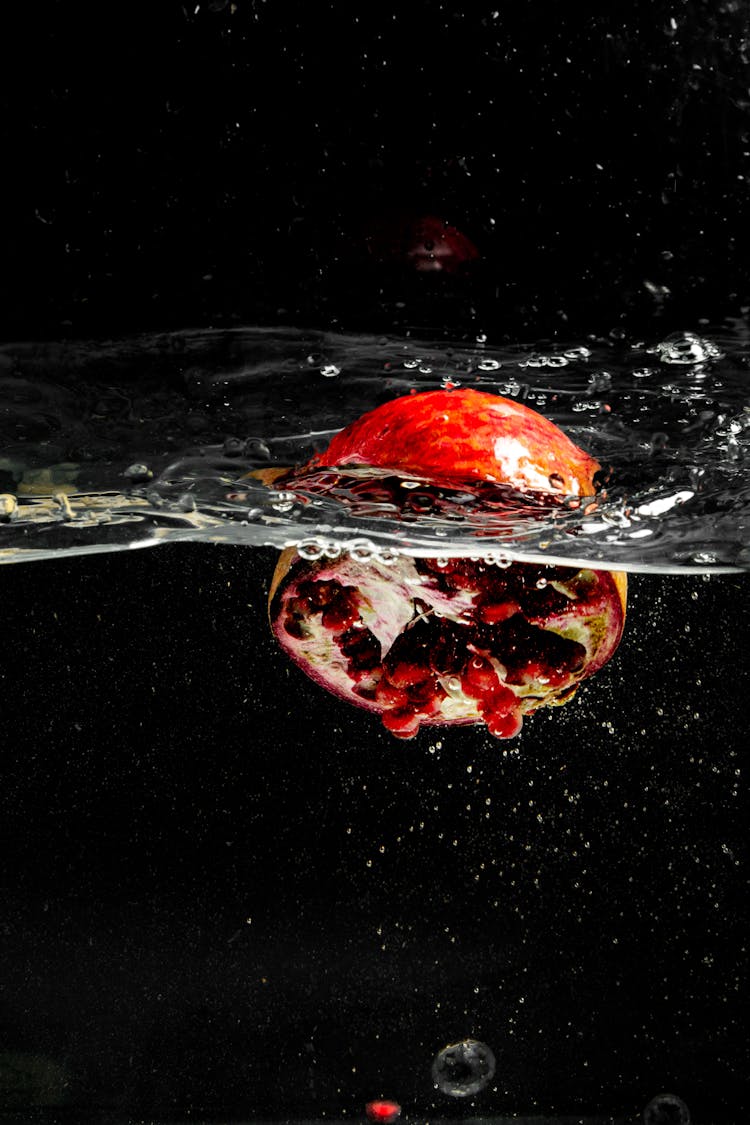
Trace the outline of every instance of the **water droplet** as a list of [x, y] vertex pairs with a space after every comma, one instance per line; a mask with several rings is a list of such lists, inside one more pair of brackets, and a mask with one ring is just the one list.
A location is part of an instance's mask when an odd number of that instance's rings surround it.
[[127, 468], [123, 475], [133, 483], [143, 483], [153, 478], [153, 472], [145, 464], [139, 463], [134, 463]]
[[184, 512], [192, 512], [196, 510], [196, 503], [195, 498], [192, 493], [183, 493], [178, 497], [177, 505], [180, 510]]
[[325, 377], [336, 377], [341, 373], [341, 369], [333, 364], [322, 365], [320, 369], [320, 374]]
[[492, 359], [484, 359], [478, 365], [478, 370], [483, 371], [493, 371], [497, 370], [501, 367], [501, 363], [499, 361]]
[[445, 1046], [436, 1056], [432, 1065], [432, 1076], [435, 1087], [452, 1097], [460, 1098], [473, 1096], [480, 1092], [494, 1076], [496, 1065], [494, 1055], [488, 1046], [476, 1040], [468, 1039]]
[[535, 584], [537, 589], [541, 590], [546, 588], [548, 584], [547, 578], [540, 577]]
[[643, 1119], [644, 1125], [691, 1125], [691, 1115], [684, 1101], [676, 1095], [666, 1093], [658, 1095], [650, 1101], [643, 1111]]
[[416, 369], [419, 365], [419, 361], [415, 359], [409, 359], [403, 361], [403, 367], [407, 369]]

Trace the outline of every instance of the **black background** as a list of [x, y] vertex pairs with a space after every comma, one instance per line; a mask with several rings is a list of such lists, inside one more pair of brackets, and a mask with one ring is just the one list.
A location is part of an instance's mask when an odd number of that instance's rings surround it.
[[[394, 1096], [416, 1115], [464, 1111], [432, 1091], [428, 1065], [439, 1046], [467, 1034], [486, 1040], [498, 1056], [497, 1088], [467, 1111], [633, 1114], [661, 1088], [676, 1087], [700, 1121], [737, 1121], [747, 1100], [741, 1015], [745, 973], [744, 809], [737, 779], [748, 716], [743, 640], [748, 588], [743, 579], [636, 578], [629, 630], [619, 656], [572, 708], [533, 719], [512, 757], [474, 730], [396, 745], [365, 718], [328, 701], [284, 663], [265, 630], [264, 595], [274, 557], [264, 552], [162, 548], [152, 552], [4, 569], [1, 666], [3, 678], [3, 1056], [40, 1054], [66, 1068], [68, 1103], [131, 1113], [235, 1112], [246, 1117], [358, 1113], [370, 1096]], [[537, 4], [397, 7], [217, 1], [195, 5], [7, 5], [3, 10], [3, 221], [0, 332], [5, 338], [101, 335], [223, 323], [388, 329], [406, 326], [529, 338], [649, 324], [695, 329], [698, 319], [738, 315], [748, 295], [745, 15], [739, 3]], [[411, 275], [403, 263], [384, 268], [368, 257], [364, 234], [373, 216], [434, 213], [473, 239], [482, 259], [463, 275]], [[35, 1099], [21, 1077], [4, 1104]], [[643, 281], [669, 289], [657, 299]]]
[[[747, 1101], [743, 994], [746, 978], [746, 802], [741, 777], [748, 719], [746, 661], [737, 666], [738, 623], [747, 617], [748, 582], [738, 576], [633, 579], [628, 630], [616, 659], [567, 708], [530, 718], [518, 743], [502, 744], [475, 730], [423, 733], [412, 743], [396, 743], [370, 717], [330, 700], [286, 662], [269, 635], [264, 608], [274, 552], [178, 546], [122, 555], [6, 568], [2, 661], [4, 672], [3, 866], [10, 885], [3, 918], [3, 1008], [7, 1049], [45, 1055], [68, 1068], [67, 1102], [135, 1113], [235, 1112], [240, 1118], [358, 1114], [372, 1096], [395, 1097], [416, 1118], [453, 1113], [608, 1113], [630, 1121], [651, 1096], [666, 1088], [682, 1094], [698, 1122], [735, 1121]], [[498, 1057], [496, 1086], [466, 1106], [434, 1093], [428, 1068], [438, 1048], [467, 1034], [488, 1042]]]
[[[5, 133], [2, 297], [3, 335], [118, 332], [152, 325], [161, 329], [231, 321], [381, 327], [402, 319], [439, 325], [476, 320], [493, 333], [589, 330], [659, 313], [676, 322], [737, 312], [748, 294], [748, 153], [747, 14], [738, 0], [616, 0], [606, 6], [568, 3], [362, 5], [244, 0], [183, 5], [166, 1], [155, 4], [14, 4], [5, 7], [2, 124]], [[410, 277], [373, 268], [362, 235], [374, 218], [390, 214], [436, 215], [471, 237], [482, 257], [468, 279]], [[656, 299], [643, 281], [671, 292]], [[393, 310], [399, 295], [410, 304], [405, 314]]]

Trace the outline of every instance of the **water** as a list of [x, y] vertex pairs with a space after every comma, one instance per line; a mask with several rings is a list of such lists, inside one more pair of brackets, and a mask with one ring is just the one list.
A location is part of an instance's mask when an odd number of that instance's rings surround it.
[[[530, 344], [493, 343], [484, 333], [458, 339], [422, 339], [417, 332], [396, 336], [351, 335], [272, 328], [178, 332], [111, 341], [9, 344], [0, 348], [0, 562], [17, 562], [193, 540], [298, 549], [309, 557], [347, 550], [358, 556], [498, 554], [506, 559], [595, 565], [639, 572], [680, 573], [743, 570], [750, 566], [750, 482], [750, 401], [746, 391], [750, 354], [750, 334], [744, 324], [728, 322], [661, 337], [629, 338], [623, 334]], [[475, 387], [517, 399], [548, 416], [612, 472], [605, 493], [593, 508], [576, 502], [552, 509], [500, 492], [489, 505], [469, 495], [384, 482], [391, 491], [373, 502], [362, 479], [342, 479], [322, 491], [274, 486], [246, 474], [300, 465], [325, 448], [332, 434], [366, 410], [397, 395], [449, 385]]]
[[[10, 892], [0, 931], [4, 964], [0, 1064], [4, 1109], [53, 1106], [129, 1119], [362, 1120], [367, 1106], [403, 1105], [402, 1119], [620, 1125], [734, 1121], [747, 1096], [742, 1004], [747, 972], [745, 749], [749, 680], [741, 653], [748, 594], [747, 368], [750, 337], [741, 325], [721, 324], [670, 337], [581, 339], [510, 345], [488, 339], [342, 335], [272, 329], [172, 333], [127, 340], [6, 345], [0, 352], [0, 558], [7, 562], [47, 560], [46, 567], [10, 567], [3, 572], [3, 845]], [[502, 567], [512, 559], [614, 566], [632, 571], [626, 632], [615, 656], [567, 706], [531, 715], [518, 738], [500, 743], [480, 727], [424, 729], [411, 743], [396, 742], [371, 716], [336, 699], [292, 668], [267, 628], [266, 599], [279, 548], [294, 545], [306, 556], [481, 555]], [[440, 387], [447, 381], [507, 394], [547, 414], [613, 472], [595, 510], [547, 509], [501, 491], [489, 500], [385, 480], [342, 479], [324, 495], [266, 484], [249, 474], [303, 463], [360, 412], [411, 389]], [[386, 489], [386, 499], [363, 496], [363, 485]]]

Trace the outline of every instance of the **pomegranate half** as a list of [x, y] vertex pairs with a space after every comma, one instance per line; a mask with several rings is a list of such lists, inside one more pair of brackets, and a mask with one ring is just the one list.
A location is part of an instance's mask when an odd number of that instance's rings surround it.
[[624, 574], [563, 567], [516, 564], [506, 567], [474, 559], [399, 557], [388, 565], [377, 558], [362, 563], [345, 556], [334, 561], [306, 561], [291, 550], [282, 553], [272, 583], [268, 607], [277, 642], [308, 676], [341, 699], [380, 715], [387, 729], [401, 738], [412, 738], [422, 725], [484, 724], [496, 738], [511, 738], [520, 731], [523, 716], [543, 706], [559, 705], [572, 698], [580, 681], [592, 675], [612, 656], [621, 638], [625, 616], [626, 581]]

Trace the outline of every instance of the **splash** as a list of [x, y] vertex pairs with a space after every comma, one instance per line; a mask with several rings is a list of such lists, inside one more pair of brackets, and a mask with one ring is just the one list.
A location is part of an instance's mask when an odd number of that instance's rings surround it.
[[[258, 328], [174, 333], [117, 341], [9, 344], [0, 349], [0, 562], [13, 562], [136, 548], [183, 540], [297, 548], [308, 557], [349, 551], [356, 559], [464, 556], [672, 573], [750, 568], [750, 482], [750, 409], [746, 389], [750, 342], [745, 326], [737, 324], [650, 340], [595, 339], [510, 346], [480, 340], [436, 341]], [[521, 400], [561, 426], [573, 440], [610, 469], [594, 505], [574, 497], [550, 507], [498, 485], [462, 493], [371, 473], [322, 474], [317, 487], [274, 487], [280, 472], [325, 449], [333, 433], [363, 412], [399, 395], [450, 385], [470, 386]]]

